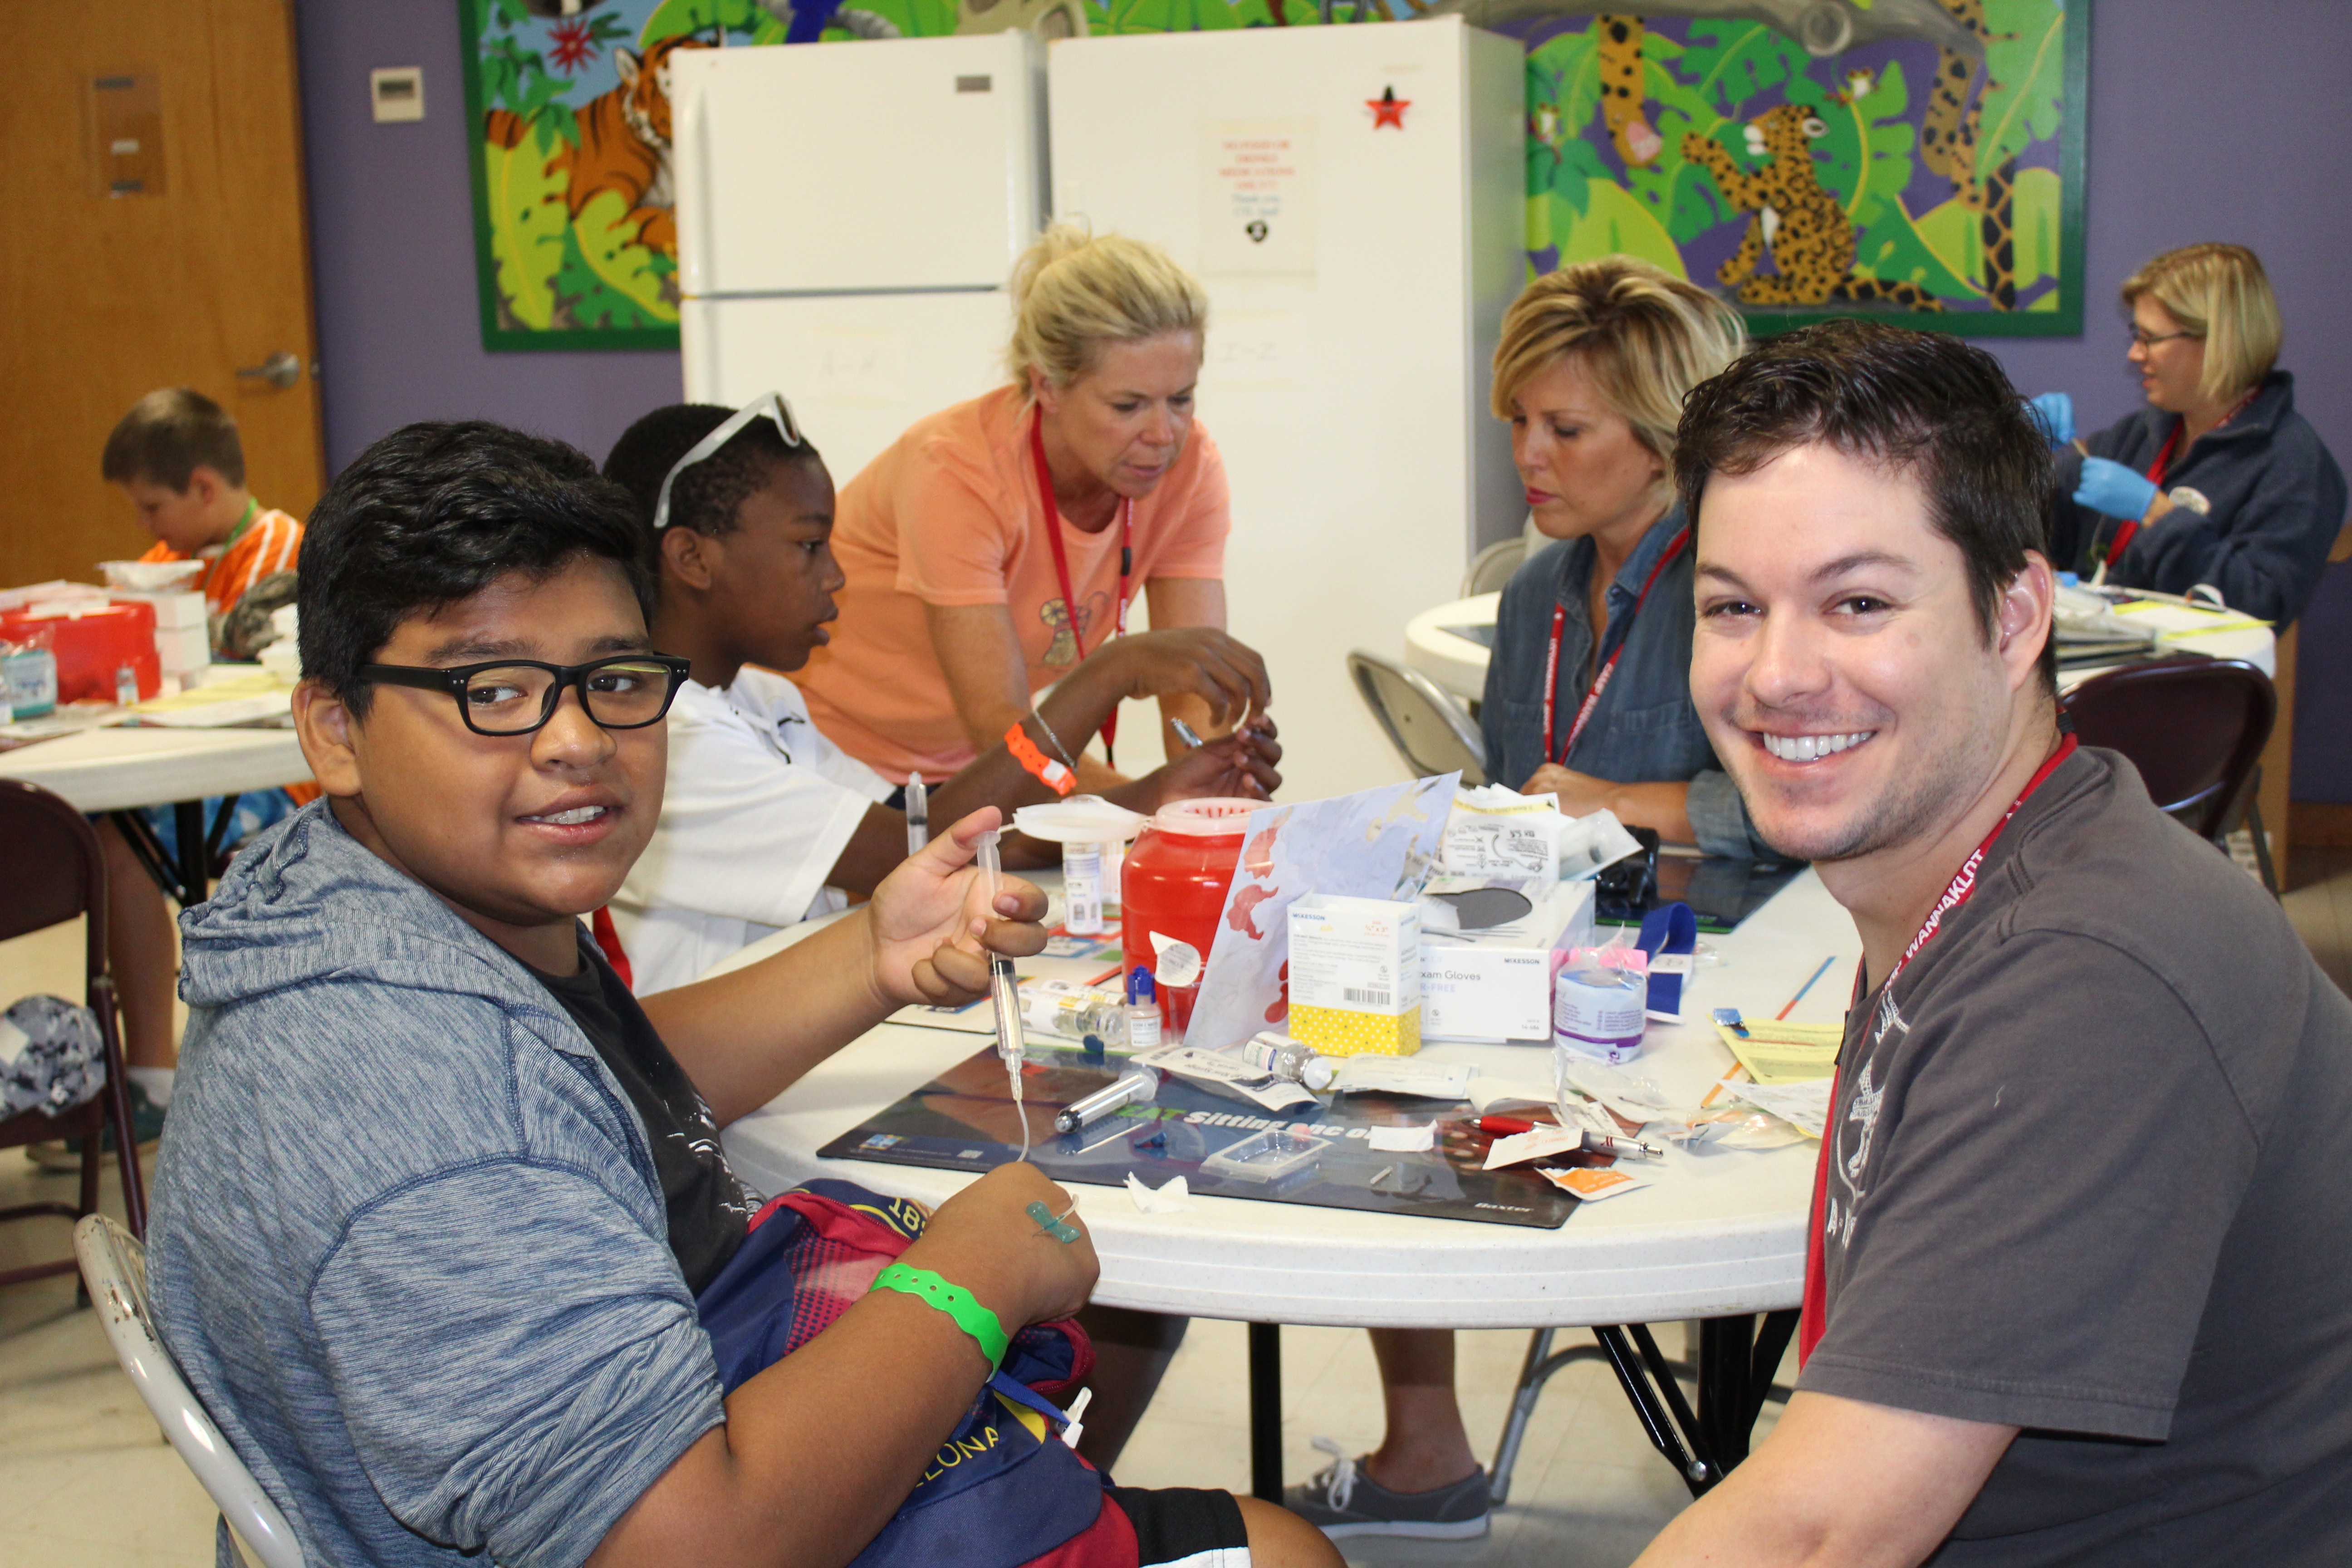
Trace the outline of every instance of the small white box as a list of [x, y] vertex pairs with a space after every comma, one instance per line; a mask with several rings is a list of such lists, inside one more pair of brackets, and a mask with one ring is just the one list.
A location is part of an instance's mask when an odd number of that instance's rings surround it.
[[1411, 1056], [1421, 1044], [1420, 910], [1411, 902], [1308, 894], [1288, 908], [1289, 1034], [1323, 1055], [1345, 1056], [1364, 1052]]
[[206, 668], [212, 661], [207, 629], [202, 624], [193, 626], [157, 629], [154, 635], [162, 670], [178, 673]]
[[1424, 936], [1421, 951], [1423, 1030], [1424, 1038], [1491, 1043], [1549, 1044], [1552, 1033], [1552, 977], [1566, 949], [1590, 943], [1593, 922], [1593, 883], [1587, 879], [1563, 884], [1518, 921], [1476, 933]]
[[208, 605], [202, 592], [161, 592], [110, 589], [108, 596], [117, 601], [146, 603], [153, 607], [157, 629], [179, 630], [192, 626], [202, 630], [208, 626]]

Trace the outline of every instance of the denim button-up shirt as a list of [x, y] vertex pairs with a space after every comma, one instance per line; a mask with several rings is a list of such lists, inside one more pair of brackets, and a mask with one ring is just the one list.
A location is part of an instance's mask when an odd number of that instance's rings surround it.
[[[1625, 652], [1565, 765], [1613, 783], [1689, 782], [1688, 812], [1698, 845], [1707, 854], [1769, 858], [1771, 852], [1751, 830], [1743, 802], [1713, 752], [1691, 699], [1688, 680], [1695, 626], [1694, 553], [1686, 549], [1661, 573], [1638, 616], [1633, 615], [1643, 584], [1685, 523], [1679, 506], [1654, 523], [1606, 590], [1607, 623], [1602, 658], [1622, 641]], [[1517, 789], [1547, 760], [1542, 687], [1553, 608], [1564, 609], [1555, 699], [1555, 744], [1564, 743], [1597, 668], [1588, 590], [1596, 552], [1590, 538], [1551, 542], [1524, 562], [1502, 592], [1481, 712], [1488, 779]]]

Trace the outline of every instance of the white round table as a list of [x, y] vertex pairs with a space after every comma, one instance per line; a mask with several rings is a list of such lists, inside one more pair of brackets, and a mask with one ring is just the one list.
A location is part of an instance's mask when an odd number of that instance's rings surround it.
[[[1594, 1326], [1725, 1318], [1791, 1308], [1801, 1300], [1814, 1142], [1768, 1152], [1670, 1149], [1648, 1188], [1577, 1208], [1560, 1229], [1548, 1230], [1198, 1195], [1182, 1213], [1143, 1215], [1122, 1188], [1073, 1185], [1102, 1264], [1095, 1299], [1108, 1305], [1252, 1322], [1254, 1359], [1261, 1350], [1256, 1326], [1282, 1323], [1465, 1328]], [[982, 1047], [984, 1036], [885, 1024], [838, 1052], [769, 1105], [730, 1124], [722, 1139], [730, 1162], [755, 1187], [772, 1193], [821, 1175], [937, 1205], [972, 1179], [958, 1172], [817, 1157], [814, 1151]], [[1769, 1018], [1832, 958], [1790, 1017], [1832, 1023], [1842, 1017], [1860, 947], [1852, 922], [1809, 870], [1734, 931], [1710, 939], [1723, 960], [1694, 973], [1681, 1025], [1653, 1024], [1640, 1068], [1680, 1103], [1696, 1103], [1735, 1062], [1706, 1019], [1721, 1005]], [[1474, 1059], [1486, 1074], [1548, 1086], [1549, 1053], [1539, 1048], [1433, 1044], [1423, 1054], [1433, 1059]], [[803, 926], [744, 950], [719, 969], [755, 962], [807, 932]]]
[[[1481, 701], [1500, 595], [1498, 591], [1449, 602], [1415, 615], [1405, 626], [1406, 663], [1451, 694], [1470, 703]], [[1484, 629], [1486, 640], [1464, 634], [1460, 628]]]
[[[1459, 699], [1473, 703], [1482, 700], [1499, 594], [1485, 594], [1438, 605], [1410, 618], [1405, 628], [1406, 663]], [[2239, 626], [2210, 632], [2166, 632], [2158, 647], [2145, 657], [2152, 659], [2185, 651], [2214, 658], [2243, 659], [2275, 679], [2276, 638], [2273, 629], [2264, 626]], [[2128, 660], [2112, 664], [2063, 668], [2058, 677], [2062, 692]], [[1483, 627], [1486, 641], [1475, 635]]]
[[202, 810], [204, 798], [280, 787], [311, 776], [294, 731], [289, 729], [194, 729], [113, 727], [89, 730], [0, 752], [0, 777], [18, 779], [47, 788], [83, 812], [127, 814], [143, 806], [170, 804], [176, 809], [177, 865], [168, 864], [140, 818], [119, 816], [118, 824], [147, 858], [166, 891], [184, 908], [205, 898], [212, 868]]

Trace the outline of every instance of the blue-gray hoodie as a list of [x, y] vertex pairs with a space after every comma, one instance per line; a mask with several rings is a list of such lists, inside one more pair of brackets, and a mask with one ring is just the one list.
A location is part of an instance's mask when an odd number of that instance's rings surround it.
[[320, 1564], [576, 1564], [688, 1445], [724, 1417], [712, 1352], [667, 1238], [665, 1205], [641, 1122], [582, 1032], [519, 963], [346, 833], [321, 800], [241, 853], [213, 900], [183, 917], [183, 995], [193, 1010], [157, 1173], [148, 1263], [161, 1333], [198, 1395]]

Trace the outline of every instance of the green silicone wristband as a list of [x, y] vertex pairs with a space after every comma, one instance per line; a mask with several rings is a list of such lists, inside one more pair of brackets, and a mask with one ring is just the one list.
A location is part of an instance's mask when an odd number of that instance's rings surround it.
[[872, 1289], [891, 1289], [913, 1296], [949, 1316], [976, 1342], [992, 1369], [999, 1367], [1012, 1342], [996, 1314], [965, 1290], [943, 1279], [934, 1272], [893, 1262], [875, 1280]]

